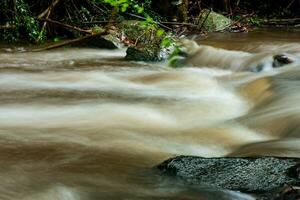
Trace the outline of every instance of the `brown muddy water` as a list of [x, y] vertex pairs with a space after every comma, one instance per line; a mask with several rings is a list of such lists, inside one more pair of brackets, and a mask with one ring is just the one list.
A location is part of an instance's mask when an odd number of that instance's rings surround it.
[[[238, 192], [224, 191], [198, 186], [187, 186], [176, 180], [160, 176], [152, 167], [170, 157], [178, 155], [194, 155], [207, 157], [232, 156], [255, 156], [266, 155], [290, 157], [300, 157], [300, 65], [294, 64], [262, 73], [240, 72], [203, 66], [174, 69], [168, 67], [163, 63], [148, 64], [140, 62], [127, 62], [122, 59], [125, 54], [124, 50], [113, 51], [81, 48], [61, 49], [38, 53], [26, 52], [26, 49], [0, 45], [0, 200], [87, 200], [114, 199], [253, 199], [252, 197]], [[282, 51], [300, 55], [300, 32], [296, 30], [258, 30], [247, 34], [215, 34], [197, 42], [223, 48], [253, 52], [275, 52]], [[222, 66], [222, 59], [211, 56]]]

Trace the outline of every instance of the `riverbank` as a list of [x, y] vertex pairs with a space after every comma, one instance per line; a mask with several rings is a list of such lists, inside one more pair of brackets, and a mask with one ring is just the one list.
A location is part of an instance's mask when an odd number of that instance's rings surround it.
[[[156, 0], [150, 1], [116, 1], [112, 0], [104, 1], [89, 1], [85, 0], [73, 1], [69, 0], [64, 2], [59, 0], [47, 1], [40, 1], [38, 5], [29, 0], [18, 0], [10, 1], [4, 0], [0, 5], [1, 10], [0, 19], [0, 40], [7, 42], [26, 41], [34, 43], [42, 43], [46, 40], [60, 41], [59, 40], [79, 38], [105, 30], [126, 20], [142, 20], [144, 26], [151, 26], [156, 25], [160, 28], [158, 34], [160, 36], [165, 32], [169, 32], [176, 36], [195, 34], [199, 35], [208, 32], [222, 31], [241, 32], [246, 32], [253, 27], [257, 27], [265, 25], [290, 27], [299, 26], [299, 12], [296, 8], [299, 2], [295, 1], [286, 2], [278, 1], [274, 2], [246, 1], [211, 1], [207, 0], [199, 1], [190, 1], [186, 0], [182, 1], [174, 2], [167, 0], [162, 3]], [[221, 27], [218, 22], [222, 22]]]

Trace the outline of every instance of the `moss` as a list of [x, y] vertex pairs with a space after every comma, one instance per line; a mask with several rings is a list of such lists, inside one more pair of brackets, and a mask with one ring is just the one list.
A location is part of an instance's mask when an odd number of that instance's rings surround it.
[[221, 30], [231, 25], [232, 24], [232, 20], [222, 15], [215, 12], [204, 9], [201, 14], [200, 17], [198, 27], [210, 32], [213, 31]]

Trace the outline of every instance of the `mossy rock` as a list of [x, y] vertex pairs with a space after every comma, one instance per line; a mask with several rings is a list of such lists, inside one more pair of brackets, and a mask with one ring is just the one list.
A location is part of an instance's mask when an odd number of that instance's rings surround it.
[[125, 58], [126, 60], [143, 61], [159, 61], [162, 59], [159, 57], [159, 53], [160, 49], [157, 47], [150, 46], [140, 47], [135, 47], [131, 46], [130, 48], [129, 46], [126, 52], [126, 56]]
[[130, 41], [134, 41], [139, 44], [142, 45], [151, 43], [153, 44], [154, 43], [159, 44], [159, 43], [161, 39], [156, 37], [157, 26], [153, 25], [150, 24], [150, 25], [145, 26], [143, 21], [133, 20], [124, 20], [116, 26], [125, 37]]
[[149, 25], [145, 26], [143, 21], [130, 20], [126, 20], [117, 25], [118, 29], [122, 31], [122, 33], [126, 38], [128, 40], [134, 42], [134, 44], [129, 46], [126, 53], [127, 53], [125, 58], [128, 60], [141, 61], [159, 61], [166, 60], [175, 47], [176, 43], [173, 41], [169, 42], [172, 43], [166, 47], [162, 47], [161, 44], [164, 37], [166, 36], [164, 32], [160, 37], [157, 36], [158, 26], [153, 24], [154, 25]]
[[232, 20], [218, 13], [205, 9], [201, 11], [198, 27], [203, 30], [210, 32], [222, 30], [232, 25]]

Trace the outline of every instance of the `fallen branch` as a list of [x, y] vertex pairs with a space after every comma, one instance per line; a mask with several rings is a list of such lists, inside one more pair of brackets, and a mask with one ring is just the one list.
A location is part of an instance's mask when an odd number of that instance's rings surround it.
[[[53, 0], [49, 7], [41, 14], [38, 17], [38, 19], [40, 19], [44, 16], [46, 16], [46, 19], [48, 19], [53, 9], [57, 3], [59, 3], [60, 0]], [[42, 39], [43, 35], [46, 30], [47, 23], [46, 21], [44, 22], [38, 37], [36, 42], [38, 42]]]
[[49, 7], [38, 16], [37, 18], [40, 19], [47, 15], [48, 15], [49, 11], [51, 14], [51, 10], [58, 4], [60, 0], [53, 0]]
[[53, 20], [48, 18], [49, 19], [40, 19], [41, 21], [45, 21], [50, 23], [64, 27], [68, 29], [70, 29], [80, 32], [90, 34], [92, 34], [92, 30], [88, 30], [79, 28], [77, 27], [62, 23], [58, 21]]
[[[87, 24], [106, 24], [110, 21], [106, 20], [103, 20], [105, 21], [98, 21], [86, 22], [82, 22], [80, 23]], [[111, 21], [111, 23], [118, 23], [121, 21]]]
[[295, 0], [292, 0], [285, 9], [289, 9], [295, 2]]
[[[193, 27], [197, 27], [197, 25], [191, 23], [179, 22], [173, 22], [161, 21], [157, 23], [159, 23], [165, 25], [163, 24], [176, 25], [180, 25]], [[94, 21], [90, 22], [81, 22], [84, 24], [104, 24], [109, 22], [107, 21]], [[113, 23], [119, 23], [119, 21], [112, 21], [114, 22], [110, 22]]]
[[179, 22], [158, 22], [162, 24], [178, 25], [188, 26], [193, 27], [197, 27], [197, 25], [191, 23]]
[[103, 36], [108, 34], [108, 33], [107, 29], [106, 31], [99, 33], [94, 34], [75, 39], [62, 42], [52, 45], [48, 46], [43, 48], [37, 49], [32, 50], [32, 52], [38, 52], [48, 50], [59, 48], [64, 46], [77, 44], [84, 41], [85, 40], [86, 40], [90, 39], [94, 37]]
[[263, 24], [272, 24], [275, 25], [273, 24], [277, 25], [275, 24], [282, 25], [292, 25], [299, 24], [300, 22], [300, 18], [294, 18], [292, 19], [271, 19], [265, 20], [264, 19]]

